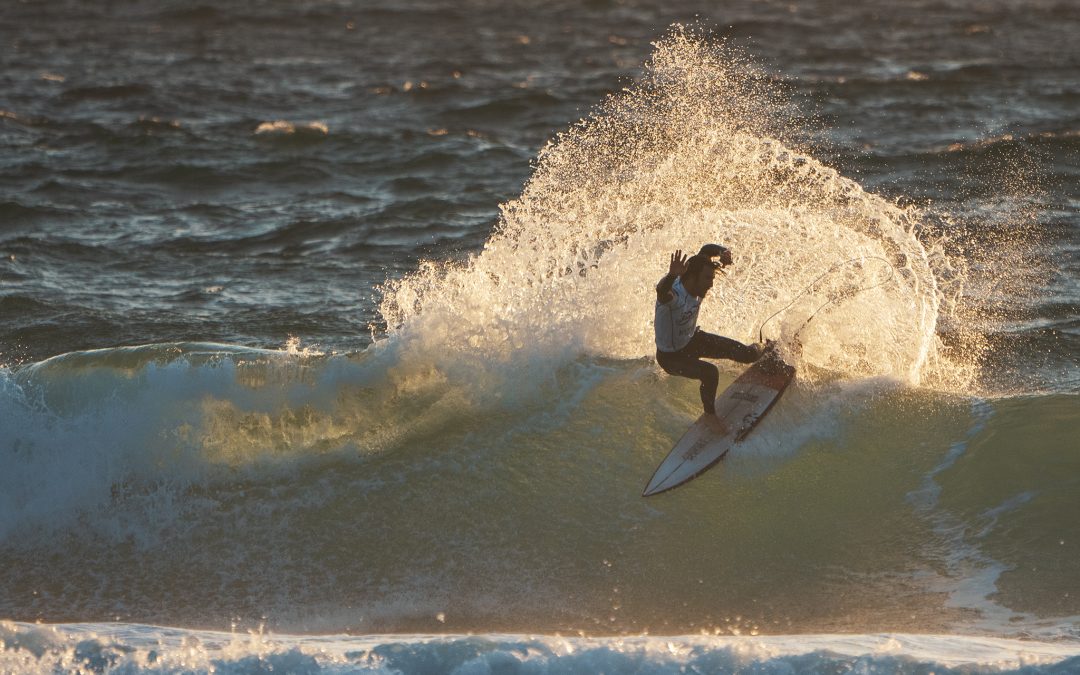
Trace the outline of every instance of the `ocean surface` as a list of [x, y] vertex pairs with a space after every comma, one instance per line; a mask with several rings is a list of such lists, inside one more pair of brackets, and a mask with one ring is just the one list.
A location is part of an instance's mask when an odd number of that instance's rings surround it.
[[[751, 1], [235, 0], [7, 0], [0, 18], [0, 673], [407, 672], [1080, 673], [1080, 42], [1080, 4], [1072, 0]], [[748, 342], [774, 338], [800, 374], [766, 421], [719, 466], [677, 490], [644, 500], [639, 494], [656, 465], [699, 413], [695, 382], [665, 375], [652, 358], [653, 289], [674, 249], [694, 251], [709, 241], [731, 246], [736, 260], [703, 303], [702, 328]], [[739, 375], [737, 364], [722, 364], [721, 386]]]

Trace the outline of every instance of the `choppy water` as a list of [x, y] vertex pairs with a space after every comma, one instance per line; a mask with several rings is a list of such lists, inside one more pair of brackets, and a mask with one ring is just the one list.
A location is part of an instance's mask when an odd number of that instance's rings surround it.
[[[247, 2], [219, 6], [140, 2], [10, 3], [0, 23], [0, 612], [3, 670], [235, 671], [673, 671], [1073, 672], [1080, 646], [1080, 99], [1080, 8], [1069, 2], [770, 3], [396, 3]], [[801, 374], [769, 419], [723, 466], [662, 498], [640, 499], [641, 485], [696, 414], [694, 383], [664, 376], [651, 360], [652, 288], [673, 248], [693, 249], [709, 240], [732, 246], [737, 263], [704, 304], [702, 325], [748, 342], [764, 319], [799, 297], [763, 330], [783, 344]], [[200, 630], [270, 631], [280, 637], [205, 634]]]

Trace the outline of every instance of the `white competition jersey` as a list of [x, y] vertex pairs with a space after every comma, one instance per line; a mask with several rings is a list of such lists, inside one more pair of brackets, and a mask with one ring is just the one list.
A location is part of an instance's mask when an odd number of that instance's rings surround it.
[[654, 324], [656, 345], [659, 350], [665, 352], [675, 352], [686, 346], [697, 329], [697, 320], [702, 299], [692, 296], [683, 286], [680, 278], [674, 282], [671, 291], [672, 299], [665, 303], [657, 302], [655, 306]]

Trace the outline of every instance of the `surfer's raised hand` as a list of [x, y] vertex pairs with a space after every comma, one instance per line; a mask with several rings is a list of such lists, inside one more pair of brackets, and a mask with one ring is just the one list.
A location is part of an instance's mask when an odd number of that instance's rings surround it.
[[686, 271], [687, 267], [688, 256], [683, 254], [681, 250], [676, 250], [670, 257], [669, 269], [668, 276], [680, 276]]
[[684, 255], [681, 250], [676, 250], [670, 257], [668, 274], [656, 285], [657, 301], [662, 304], [665, 304], [673, 299], [671, 291], [673, 285], [678, 277], [686, 271], [688, 256]]

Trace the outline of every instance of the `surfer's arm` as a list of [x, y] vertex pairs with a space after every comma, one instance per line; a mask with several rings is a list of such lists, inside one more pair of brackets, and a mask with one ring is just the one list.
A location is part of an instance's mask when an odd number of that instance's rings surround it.
[[673, 299], [671, 291], [673, 285], [678, 276], [673, 274], [668, 274], [660, 280], [656, 287], [657, 299], [661, 304], [665, 304]]
[[679, 276], [685, 272], [688, 256], [682, 254], [681, 250], [676, 250], [670, 257], [668, 274], [659, 281], [656, 287], [657, 297], [658, 302], [664, 304], [672, 300], [673, 296], [671, 292], [672, 287]]

